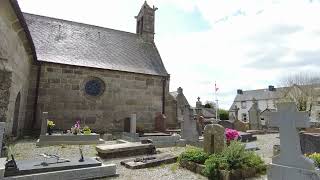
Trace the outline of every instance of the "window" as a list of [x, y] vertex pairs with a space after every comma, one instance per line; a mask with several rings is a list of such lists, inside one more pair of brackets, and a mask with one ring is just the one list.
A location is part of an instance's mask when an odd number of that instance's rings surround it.
[[247, 105], [246, 101], [241, 101], [241, 108], [244, 109], [248, 106]]
[[245, 122], [247, 122], [247, 114], [246, 113], [242, 113], [242, 120]]
[[90, 96], [95, 96], [95, 97], [99, 96], [103, 94], [105, 88], [105, 84], [104, 83], [101, 79], [97, 78], [92, 78], [86, 82], [85, 85], [84, 89], [86, 94]]

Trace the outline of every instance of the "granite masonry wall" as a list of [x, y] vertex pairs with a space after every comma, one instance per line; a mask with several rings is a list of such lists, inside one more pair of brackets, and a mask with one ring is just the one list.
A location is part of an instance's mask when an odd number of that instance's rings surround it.
[[[28, 44], [25, 34], [15, 13], [8, 0], [0, 1], [0, 121], [6, 122], [5, 133], [10, 135], [13, 131], [15, 136], [19, 136], [24, 126], [26, 110], [27, 96], [29, 83], [28, 79], [32, 60], [32, 56], [30, 54], [30, 49], [27, 44]], [[20, 100], [16, 101], [19, 94]]]
[[[131, 113], [137, 113], [137, 126], [150, 130], [154, 128], [155, 114], [162, 111], [163, 77], [107, 70], [48, 63], [42, 62], [41, 70], [38, 105], [42, 112], [48, 112], [49, 118], [56, 123], [56, 128], [65, 130], [70, 129], [73, 124], [78, 120], [92, 128], [98, 132], [118, 132], [123, 131], [124, 119], [130, 117]], [[104, 93], [96, 97], [85, 94], [85, 83], [94, 78], [99, 78], [104, 82], [105, 86]], [[38, 118], [36, 127], [40, 128], [40, 122]], [[168, 87], [165, 88], [166, 96], [168, 93]]]

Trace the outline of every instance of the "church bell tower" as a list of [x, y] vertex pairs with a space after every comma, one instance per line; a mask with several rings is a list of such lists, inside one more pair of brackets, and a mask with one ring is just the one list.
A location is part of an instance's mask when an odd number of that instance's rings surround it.
[[154, 5], [152, 8], [148, 5], [146, 1], [145, 1], [141, 8], [141, 9], [138, 15], [136, 16], [135, 17], [137, 21], [136, 28], [136, 34], [140, 35], [143, 39], [143, 40], [147, 42], [152, 43], [154, 42], [154, 36], [155, 32], [154, 29], [155, 15], [155, 11], [159, 8], [155, 8]]

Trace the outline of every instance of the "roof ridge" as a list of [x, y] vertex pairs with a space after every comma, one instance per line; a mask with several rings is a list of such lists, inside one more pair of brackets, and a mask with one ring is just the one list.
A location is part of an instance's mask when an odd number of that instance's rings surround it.
[[55, 20], [62, 21], [75, 24], [83, 25], [88, 27], [92, 27], [104, 29], [109, 30], [115, 31], [128, 34], [133, 35], [138, 35], [135, 33], [129, 32], [121, 30], [114, 29], [110, 28], [97, 25], [89, 24], [87, 24], [83, 22], [73, 21], [71, 20], [61, 19], [54, 17], [45, 16], [45, 15], [34, 14], [26, 12], [22, 12], [23, 16], [25, 14], [32, 16], [36, 16], [44, 18], [52, 19]]

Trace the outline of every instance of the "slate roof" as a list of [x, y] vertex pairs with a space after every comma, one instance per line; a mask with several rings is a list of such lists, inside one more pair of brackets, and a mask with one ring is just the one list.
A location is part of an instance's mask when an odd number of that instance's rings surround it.
[[169, 76], [164, 66], [159, 53], [154, 43], [147, 43], [137, 34], [126, 32], [85, 24], [58, 19], [36, 15], [25, 13], [23, 13], [31, 34], [35, 46], [38, 59], [40, 61], [88, 67], [122, 71], [146, 74], [162, 76]]
[[243, 94], [237, 94], [237, 95], [234, 101], [250, 101], [254, 98], [257, 100], [277, 99], [283, 96], [284, 90], [286, 89], [282, 88], [276, 88], [276, 90], [274, 91], [270, 91], [267, 89], [263, 89], [253, 90], [243, 91]]
[[172, 92], [169, 92], [169, 94], [174, 98], [172, 99], [177, 100], [178, 92], [176, 91]]

